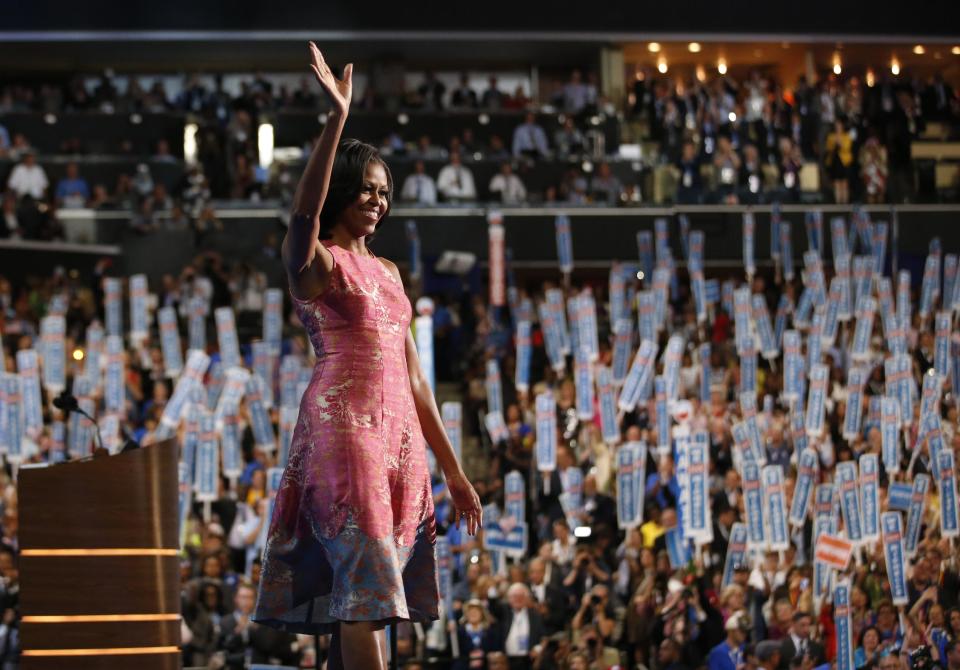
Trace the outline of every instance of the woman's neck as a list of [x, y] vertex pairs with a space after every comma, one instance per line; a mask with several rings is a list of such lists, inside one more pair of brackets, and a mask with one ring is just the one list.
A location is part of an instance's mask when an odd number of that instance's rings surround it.
[[372, 256], [366, 246], [366, 237], [355, 237], [351, 235], [342, 228], [338, 226], [331, 231], [331, 242], [358, 255], [365, 256]]

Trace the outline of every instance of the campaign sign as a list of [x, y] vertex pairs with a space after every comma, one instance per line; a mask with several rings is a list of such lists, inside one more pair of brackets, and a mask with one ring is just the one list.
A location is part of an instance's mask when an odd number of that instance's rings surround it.
[[618, 399], [618, 408], [624, 411], [632, 411], [640, 401], [645, 399], [643, 395], [647, 392], [648, 385], [652, 383], [657, 347], [656, 342], [649, 340], [643, 340], [636, 354]]
[[576, 304], [577, 314], [579, 344], [586, 354], [589, 362], [596, 362], [599, 358], [599, 342], [598, 327], [595, 302], [593, 296], [588, 292], [584, 292], [579, 296]]
[[876, 276], [883, 275], [886, 256], [886, 250], [889, 227], [888, 223], [884, 221], [873, 223], [871, 238], [871, 252], [873, 259], [873, 269]]
[[556, 469], [557, 441], [557, 419], [556, 415], [557, 409], [552, 393], [546, 392], [537, 395], [535, 403], [536, 427], [536, 456], [538, 471], [551, 471]]
[[646, 452], [646, 445], [641, 442], [629, 442], [619, 448], [617, 454], [617, 498], [618, 526], [624, 529], [638, 527], [643, 519], [644, 483]]
[[760, 340], [760, 348], [761, 354], [766, 360], [771, 360], [779, 356], [779, 348], [777, 345], [771, 323], [766, 301], [764, 296], [760, 294], [752, 294], [752, 316], [755, 328]]
[[19, 375], [0, 371], [0, 408], [2, 412], [0, 419], [0, 446], [5, 446], [6, 457], [9, 461], [19, 463], [22, 457], [24, 434], [24, 421], [22, 401], [22, 380]]
[[848, 376], [846, 410], [842, 433], [845, 440], [853, 440], [861, 431], [863, 408], [863, 398], [864, 388], [869, 377], [869, 370], [861, 367], [851, 367], [848, 372]]
[[233, 310], [231, 307], [219, 307], [214, 312], [221, 360], [226, 368], [242, 366], [242, 362], [237, 335]]
[[789, 314], [793, 312], [793, 301], [786, 295], [781, 295], [777, 308], [774, 325], [774, 339], [776, 347], [779, 349], [782, 344], [783, 339], [783, 335], [786, 329], [787, 321]]
[[795, 330], [789, 330], [784, 333], [783, 343], [784, 349], [783, 398], [787, 403], [796, 402], [801, 397], [804, 368], [804, 363], [801, 348], [801, 334]]
[[555, 222], [556, 245], [560, 271], [565, 274], [572, 272], [574, 266], [571, 227], [569, 217], [561, 214], [556, 217]]
[[506, 442], [509, 438], [509, 431], [506, 425], [504, 417], [501, 412], [487, 412], [483, 418], [485, 427], [491, 440], [495, 444]]
[[813, 489], [818, 477], [818, 467], [819, 461], [817, 452], [813, 449], [807, 448], [800, 452], [798, 462], [798, 473], [789, 515], [789, 524], [800, 527], [804, 524], [813, 494]]
[[106, 362], [104, 396], [105, 411], [113, 413], [120, 413], [124, 411], [125, 388], [124, 355], [123, 341], [121, 337], [111, 335], [106, 337]]
[[484, 526], [484, 549], [491, 551], [503, 551], [506, 555], [520, 558], [525, 555], [528, 541], [528, 531], [526, 522], [519, 522], [507, 532], [501, 527], [500, 522], [486, 522]]
[[824, 434], [825, 404], [829, 375], [829, 369], [827, 365], [817, 363], [811, 368], [809, 393], [806, 412], [805, 428], [809, 437], [818, 438]]
[[458, 401], [446, 401], [441, 404], [441, 416], [446, 434], [456, 455], [458, 462], [461, 461], [462, 447], [462, 404]]
[[654, 380], [657, 443], [657, 447], [665, 452], [670, 449], [670, 417], [667, 406], [666, 382], [662, 376], [657, 376]]
[[237, 479], [243, 471], [243, 465], [240, 430], [239, 417], [235, 414], [224, 417], [222, 424], [219, 428], [222, 452], [223, 474], [230, 479]]
[[755, 249], [755, 222], [753, 212], [746, 212], [743, 214], [742, 231], [742, 253], [745, 270], [749, 278], [756, 274]]
[[[523, 476], [519, 471], [514, 470], [506, 474], [504, 480], [504, 498], [505, 516], [512, 517], [515, 522], [523, 521], [526, 519], [525, 494], [525, 484]], [[504, 516], [500, 520], [502, 527], [504, 524]]]
[[208, 306], [206, 301], [203, 296], [197, 295], [190, 298], [187, 305], [188, 313], [188, 349], [201, 350], [206, 350], [206, 320], [208, 313]]
[[131, 340], [135, 345], [143, 341], [148, 335], [147, 292], [148, 294], [147, 277], [143, 274], [137, 274], [129, 277], [130, 303], [130, 334]]
[[689, 530], [694, 539], [696, 544], [702, 544], [712, 532], [710, 508], [709, 487], [709, 439], [706, 433], [698, 433], [688, 448], [688, 463], [687, 467], [689, 486]]
[[909, 601], [906, 573], [906, 559], [901, 522], [901, 516], [899, 512], [884, 512], [881, 518], [882, 534], [887, 576], [890, 586], [891, 599], [894, 605], [899, 607], [907, 605]]
[[614, 341], [612, 357], [612, 372], [613, 380], [616, 385], [622, 384], [628, 373], [633, 340], [632, 325], [632, 317], [628, 317], [614, 322]]
[[[65, 316], [46, 316], [41, 319], [41, 349], [43, 384], [49, 395], [55, 395], [66, 388], [66, 346], [65, 342], [66, 326]], [[99, 369], [95, 375], [99, 379]]]
[[[814, 595], [820, 597], [824, 595], [828, 592], [830, 579], [832, 570], [829, 565], [817, 559], [815, 552], [813, 561], [814, 567], [813, 581], [814, 587]], [[815, 549], [819, 542], [819, 538], [823, 536], [828, 536], [831, 532], [831, 521], [830, 517], [824, 516], [815, 516], [813, 526], [813, 542]]]
[[880, 504], [879, 481], [879, 457], [875, 454], [867, 453], [860, 456], [859, 464], [860, 468], [860, 486], [862, 521], [862, 540], [869, 542], [877, 542], [880, 538]]
[[708, 316], [706, 294], [705, 281], [702, 271], [694, 271], [690, 273], [691, 288], [694, 298], [695, 311], [697, 322], [702, 324], [706, 323]]
[[547, 303], [540, 303], [538, 307], [539, 318], [544, 337], [545, 348], [552, 369], [557, 372], [562, 372], [566, 366], [563, 351], [563, 343], [559, 323], [551, 306]]
[[955, 465], [954, 453], [948, 449], [944, 449], [937, 454], [936, 458], [938, 462], [939, 476], [938, 484], [940, 500], [940, 519], [941, 537], [951, 538], [960, 536], [960, 523], [958, 523], [958, 498], [956, 478], [954, 469]]
[[264, 381], [259, 375], [254, 374], [249, 377], [246, 386], [246, 399], [247, 407], [250, 417], [251, 427], [256, 446], [269, 452], [275, 451], [276, 446], [276, 439], [271, 421], [263, 400], [263, 393]]
[[182, 413], [188, 401], [192, 389], [196, 386], [202, 387], [203, 379], [210, 362], [210, 357], [200, 350], [190, 350], [185, 367], [177, 381], [172, 395], [164, 408], [161, 418], [161, 435], [168, 435], [179, 426]]
[[765, 518], [769, 531], [769, 550], [778, 551], [786, 550], [789, 545], [789, 533], [787, 523], [785, 492], [783, 480], [783, 468], [779, 465], [767, 465], [762, 468], [761, 475], [763, 485], [765, 504], [764, 508]]
[[194, 485], [197, 501], [212, 502], [218, 498], [219, 471], [219, 463], [218, 438], [213, 415], [206, 411], [202, 411], [199, 422], [199, 438], [196, 449], [196, 465]]
[[176, 378], [183, 368], [183, 360], [176, 312], [173, 307], [162, 307], [157, 313], [165, 377]]
[[613, 378], [609, 367], [601, 366], [597, 368], [597, 392], [599, 403], [601, 430], [602, 437], [607, 444], [615, 444], [619, 442], [620, 434], [617, 418], [617, 409]]
[[104, 277], [102, 281], [102, 286], [104, 293], [105, 321], [107, 334], [122, 337], [123, 333], [122, 324], [122, 312], [121, 297], [122, 289], [121, 280], [117, 278]]
[[904, 320], [904, 323], [909, 324], [912, 309], [911, 302], [911, 276], [909, 270], [900, 270], [898, 275], [896, 308], [898, 317]]
[[524, 320], [517, 321], [516, 332], [516, 341], [515, 386], [518, 391], [528, 391], [530, 384], [530, 371], [532, 356], [532, 348], [531, 335], [532, 325], [530, 321]]
[[641, 270], [646, 278], [652, 279], [652, 274], [654, 267], [654, 262], [652, 238], [651, 231], [639, 231], [636, 236]]
[[936, 312], [935, 321], [935, 337], [934, 360], [934, 367], [938, 375], [945, 379], [949, 374], [949, 345], [951, 330], [951, 326], [952, 312], [948, 311]]
[[679, 570], [689, 563], [691, 555], [688, 539], [684, 538], [679, 528], [675, 527], [667, 530], [665, 534], [666, 545], [670, 566], [672, 570]]
[[485, 386], [488, 412], [504, 412], [501, 379], [498, 359], [492, 358], [486, 361], [486, 371]]
[[[577, 517], [583, 506], [583, 471], [578, 467], [572, 466], [560, 471], [560, 476], [562, 491], [559, 497], [562, 508], [569, 521], [573, 521]], [[570, 525], [580, 525], [574, 523]]]
[[638, 328], [640, 339], [655, 341], [656, 337], [655, 312], [656, 304], [654, 293], [652, 290], [638, 292], [637, 296], [638, 312]]
[[278, 465], [285, 468], [288, 462], [293, 435], [299, 415], [299, 407], [280, 407], [279, 418], [279, 448]]
[[849, 255], [848, 244], [848, 239], [844, 217], [832, 217], [830, 223], [832, 249], [834, 264], [840, 258]]
[[913, 487], [911, 483], [901, 482], [890, 482], [888, 488], [887, 508], [893, 510], [908, 512], [910, 508], [910, 504], [912, 499]]
[[682, 335], [673, 335], [669, 338], [664, 357], [664, 377], [666, 384], [665, 389], [667, 400], [672, 402], [678, 399], [679, 393], [679, 374], [682, 361], [684, 346], [684, 340]]
[[808, 248], [822, 254], [823, 238], [823, 214], [821, 210], [809, 210], [805, 212], [805, 226], [807, 237]]
[[745, 287], [735, 290], [734, 295], [735, 337], [737, 354], [742, 356], [745, 352], [754, 348], [754, 338], [751, 326], [752, 313], [751, 300], [751, 296], [749, 288]]
[[270, 347], [275, 356], [279, 356], [281, 350], [282, 332], [282, 318], [283, 292], [276, 288], [269, 288], [264, 293], [263, 317], [262, 330], [262, 338]]
[[898, 420], [898, 405], [896, 399], [885, 395], [881, 400], [881, 422], [882, 452], [884, 466], [888, 473], [898, 472], [900, 468], [900, 452]]
[[40, 384], [39, 357], [35, 349], [22, 349], [16, 353], [17, 370], [21, 381], [21, 399], [24, 431], [35, 439], [43, 427], [42, 397]]
[[580, 420], [587, 421], [592, 419], [594, 414], [594, 378], [592, 365], [588, 362], [584, 361], [576, 361], [574, 365], [574, 378], [575, 386], [577, 415]]
[[668, 292], [668, 285], [671, 275], [670, 270], [663, 268], [658, 268], [654, 270], [653, 292], [654, 298], [654, 325], [657, 332], [661, 331], [664, 327], [666, 316], [666, 308]]
[[739, 522], [734, 522], [729, 533], [727, 551], [725, 559], [721, 588], [725, 587], [731, 583], [733, 579], [734, 569], [739, 565], [747, 565], [747, 528], [746, 524]]
[[912, 370], [912, 359], [906, 355], [889, 356], [884, 362], [885, 374], [885, 395], [897, 398], [901, 426], [908, 426], [912, 424], [913, 416], [913, 400], [915, 392]]
[[845, 461], [836, 464], [836, 479], [839, 490], [841, 513], [847, 538], [853, 542], [858, 543], [864, 540], [862, 515], [856, 464], [850, 461]]
[[836, 670], [854, 670], [854, 645], [852, 625], [851, 585], [848, 579], [837, 581], [834, 587], [833, 595], [834, 621], [837, 649]]
[[927, 318], [933, 309], [936, 297], [939, 293], [940, 257], [940, 253], [932, 253], [928, 255], [925, 263], [921, 287], [919, 314], [921, 318]]
[[766, 548], [767, 540], [765, 532], [763, 513], [764, 508], [759, 464], [747, 461], [743, 463], [742, 474], [742, 485], [748, 530], [748, 539], [751, 546], [757, 548]]
[[857, 307], [857, 319], [854, 334], [851, 356], [854, 361], [866, 362], [870, 357], [870, 342], [876, 308], [876, 301], [867, 294], [860, 298]]
[[740, 378], [739, 391], [742, 393], [756, 393], [758, 368], [757, 352], [752, 349], [744, 352], [740, 357]]
[[906, 525], [905, 540], [904, 546], [907, 555], [911, 557], [916, 553], [926, 500], [930, 482], [930, 476], [925, 474], [918, 474], [914, 478]]

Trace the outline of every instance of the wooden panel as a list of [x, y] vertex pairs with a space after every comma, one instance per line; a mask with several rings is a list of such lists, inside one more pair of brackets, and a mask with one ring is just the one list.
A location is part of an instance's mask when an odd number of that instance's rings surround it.
[[20, 523], [19, 537], [21, 548], [163, 547], [172, 548], [178, 547], [177, 488], [177, 444], [172, 440], [117, 455], [20, 471], [18, 484]]
[[143, 646], [180, 646], [180, 620], [168, 621], [92, 622], [48, 623], [35, 623], [25, 622], [21, 624], [21, 647], [29, 650], [80, 648], [121, 648]]
[[937, 160], [952, 159], [960, 159], [960, 142], [922, 142], [916, 141], [911, 144], [911, 152], [914, 159], [924, 158]]
[[20, 669], [25, 670], [115, 670], [122, 668], [134, 668], [138, 670], [178, 670], [181, 666], [181, 653], [167, 653], [165, 654], [146, 654], [91, 657], [43, 657], [25, 656], [20, 658]]
[[22, 615], [122, 614], [132, 613], [179, 613], [179, 558], [174, 556], [64, 557], [42, 557], [22, 556], [19, 563], [21, 583], [20, 604]]

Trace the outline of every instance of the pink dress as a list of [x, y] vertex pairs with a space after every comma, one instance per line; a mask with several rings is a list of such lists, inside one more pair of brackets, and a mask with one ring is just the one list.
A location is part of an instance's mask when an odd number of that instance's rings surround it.
[[436, 531], [431, 482], [422, 434], [407, 373], [405, 346], [412, 310], [401, 284], [378, 258], [357, 255], [326, 240], [335, 262], [326, 291], [307, 302], [294, 298], [295, 310], [308, 332], [318, 359], [310, 382], [302, 398], [287, 464], [278, 490], [264, 551], [258, 599], [253, 620], [292, 632], [329, 634], [340, 620], [377, 622], [379, 627], [399, 619], [426, 622], [438, 619], [439, 583], [435, 551]]

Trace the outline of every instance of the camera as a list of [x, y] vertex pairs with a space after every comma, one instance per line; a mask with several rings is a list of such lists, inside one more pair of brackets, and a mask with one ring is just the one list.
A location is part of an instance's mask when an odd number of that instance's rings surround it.
[[601, 599], [598, 595], [594, 594], [590, 596], [590, 600], [591, 604], [596, 605], [600, 603]]
[[935, 667], [929, 647], [925, 646], [920, 646], [910, 653], [909, 657], [911, 670], [930, 670]]

